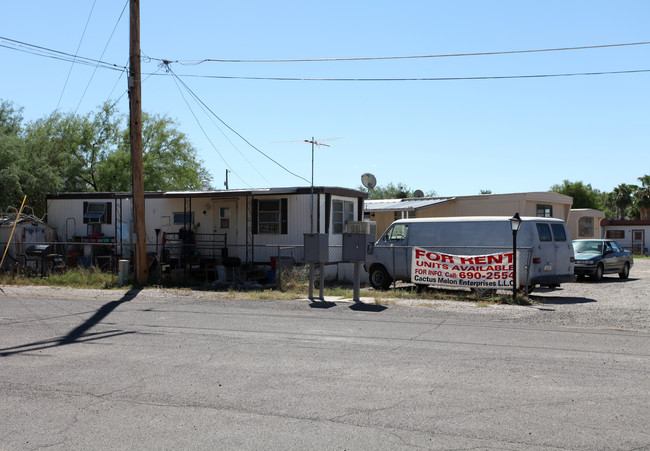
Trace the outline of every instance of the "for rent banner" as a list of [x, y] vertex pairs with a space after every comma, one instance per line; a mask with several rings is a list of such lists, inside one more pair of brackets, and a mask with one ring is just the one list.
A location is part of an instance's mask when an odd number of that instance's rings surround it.
[[460, 256], [431, 251], [414, 246], [412, 255], [411, 282], [419, 284], [429, 284], [475, 288], [502, 289], [512, 288], [513, 283], [513, 252], [484, 255]]

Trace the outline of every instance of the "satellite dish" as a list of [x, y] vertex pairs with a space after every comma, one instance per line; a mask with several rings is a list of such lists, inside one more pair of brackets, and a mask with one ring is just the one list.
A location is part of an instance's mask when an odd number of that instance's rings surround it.
[[371, 190], [378, 184], [374, 175], [369, 173], [366, 173], [361, 176], [361, 177], [362, 184], [369, 190]]
[[424, 195], [423, 191], [418, 189], [419, 190], [415, 190], [413, 194], [415, 198], [420, 198], [424, 197]]

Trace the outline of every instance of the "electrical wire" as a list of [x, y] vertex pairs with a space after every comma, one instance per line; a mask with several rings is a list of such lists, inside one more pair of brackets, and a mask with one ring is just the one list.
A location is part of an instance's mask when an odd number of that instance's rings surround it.
[[[452, 81], [475, 80], [520, 79], [583, 76], [592, 76], [626, 74], [643, 73], [650, 72], [650, 69], [639, 69], [637, 70], [609, 71], [544, 74], [496, 76], [450, 77], [389, 78], [311, 78], [289, 77], [263, 77], [229, 76], [185, 74], [181, 75], [175, 74], [175, 76], [186, 78], [203, 78], [245, 80], [288, 81], [331, 81], [354, 82], [384, 82], [407, 81]], [[106, 62], [78, 56], [34, 45], [0, 36], [0, 46], [5, 48], [59, 60], [94, 66], [98, 64], [102, 68], [120, 71], [124, 71], [127, 67]], [[613, 44], [608, 46], [638, 45], [647, 44], [644, 42], [639, 43]], [[168, 60], [151, 58], [169, 66], [173, 62]], [[536, 51], [551, 51], [557, 49], [548, 49]], [[605, 47], [603, 46], [593, 46], [588, 48]]]
[[229, 168], [231, 172], [245, 184], [250, 188], [253, 188], [247, 183], [235, 172], [215, 145], [207, 133], [196, 115], [193, 110], [179, 86], [179, 82], [176, 77], [172, 77], [172, 78], [178, 89], [180, 93], [182, 98], [186, 104], [191, 113], [200, 129], [212, 147], [217, 153], [225, 165]]
[[[270, 185], [271, 183], [250, 161], [239, 148], [239, 147], [235, 145], [228, 135], [224, 132], [217, 122], [214, 120], [212, 115], [208, 113], [206, 109], [199, 103], [199, 105], [203, 111], [213, 124], [230, 144], [248, 164], [260, 177]], [[242, 180], [237, 174], [235, 174], [239, 179], [250, 187], [247, 183]], [[174, 80], [178, 88], [178, 84], [174, 78]]]
[[119, 71], [126, 69], [126, 66], [120, 66], [110, 63], [67, 53], [15, 40], [0, 36], [0, 47], [9, 49], [21, 52], [63, 61], [90, 66], [95, 66], [96, 64], [105, 69], [109, 69]]
[[[75, 54], [78, 54], [90, 21], [96, 2], [96, 0], [94, 0], [81, 36]], [[56, 110], [58, 110], [64, 93], [68, 83], [72, 70], [74, 66], [74, 59], [71, 63], [64, 85], [57, 104]]]
[[267, 60], [255, 59], [250, 60], [236, 59], [207, 59], [192, 61], [183, 61], [179, 60], [170, 62], [191, 66], [202, 64], [206, 62], [233, 63], [287, 63], [310, 62], [330, 62], [353, 61], [365, 61], [388, 60], [411, 59], [441, 58], [458, 57], [483, 56], [532, 53], [549, 52], [581, 50], [631, 46], [646, 45], [650, 44], [650, 41], [643, 42], [623, 43], [586, 46], [537, 49], [485, 52], [448, 54], [419, 55], [411, 56], [399, 56], [365, 57], [334, 58], [290, 59], [271, 59]]
[[[109, 94], [107, 99], [105, 103], [108, 103], [119, 83], [123, 76], [127, 74], [127, 69], [126, 64], [123, 70], [122, 70], [115, 83]], [[124, 91], [112, 105], [112, 107], [115, 106], [124, 95], [128, 91]], [[148, 78], [154, 74], [150, 74]], [[127, 59], [127, 63], [128, 65], [128, 61]]]
[[255, 146], [225, 122], [204, 103], [189, 87], [185, 82], [181, 79], [167, 66], [170, 74], [181, 83], [184, 87], [194, 98], [198, 102], [220, 122], [252, 148], [265, 157], [288, 173], [308, 183], [311, 181], [291, 171]]
[[641, 69], [637, 70], [609, 71], [548, 74], [515, 75], [497, 76], [446, 77], [427, 77], [405, 78], [310, 78], [288, 77], [269, 77], [235, 76], [205, 75], [188, 74], [180, 75], [177, 77], [192, 78], [224, 79], [229, 80], [287, 81], [313, 81], [336, 82], [396, 82], [419, 81], [450, 81], [483, 80], [516, 79], [545, 78], [583, 76], [611, 75], [624, 74], [646, 73], [650, 72], [650, 69]]
[[[106, 102], [110, 99], [115, 88], [121, 79], [123, 75], [127, 73], [127, 68], [125, 67], [110, 93], [108, 98]], [[120, 96], [111, 104], [111, 108], [115, 106], [128, 92], [128, 90], [124, 90]], [[149, 74], [148, 73], [146, 78], [141, 81], [141, 85], [145, 83], [147, 80], [153, 76], [157, 75], [160, 70], [159, 68], [157, 71]]]
[[[130, 0], [127, 0], [119, 16], [113, 29], [103, 50], [99, 58], [100, 61], [103, 57], [112, 39], [119, 24], [128, 5]], [[75, 110], [75, 114], [76, 114], [88, 90], [96, 72], [99, 65], [99, 63], [97, 63], [94, 68], [90, 78], [82, 95], [79, 101]]]

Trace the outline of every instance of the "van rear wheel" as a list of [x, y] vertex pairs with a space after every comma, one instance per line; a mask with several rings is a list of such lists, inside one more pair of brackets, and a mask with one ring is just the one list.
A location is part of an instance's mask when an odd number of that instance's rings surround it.
[[384, 267], [380, 266], [376, 266], [371, 269], [369, 276], [369, 281], [371, 286], [375, 289], [381, 290], [385, 290], [389, 288], [392, 281], [390, 276]]

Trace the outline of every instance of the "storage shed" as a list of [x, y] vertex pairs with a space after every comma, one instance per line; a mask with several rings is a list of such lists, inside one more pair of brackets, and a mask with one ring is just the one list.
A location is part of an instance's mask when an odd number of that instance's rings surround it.
[[30, 255], [30, 247], [48, 245], [40, 250], [47, 251], [49, 255], [55, 253], [52, 244], [56, 239], [56, 230], [52, 227], [33, 215], [26, 213], [21, 213], [17, 220], [18, 212], [12, 213], [0, 213], [0, 259], [4, 253], [7, 243], [9, 246], [4, 261], [2, 265], [2, 269], [13, 269], [20, 265], [27, 263], [36, 268], [37, 259], [39, 262], [46, 256], [41, 253], [37, 256], [35, 252]]

